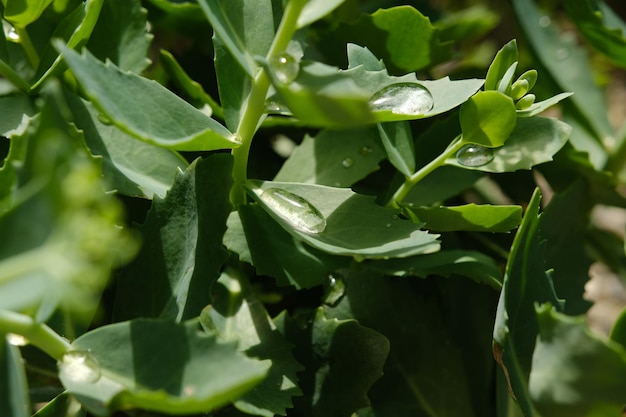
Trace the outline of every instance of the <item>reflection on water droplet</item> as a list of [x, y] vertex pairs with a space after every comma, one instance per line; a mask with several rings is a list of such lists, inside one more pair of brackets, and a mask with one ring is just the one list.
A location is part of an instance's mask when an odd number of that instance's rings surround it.
[[569, 55], [569, 51], [565, 48], [561, 48], [556, 51], [556, 55], [557, 59], [562, 60], [566, 59]]
[[105, 125], [112, 125], [112, 121], [107, 116], [102, 113], [98, 113], [97, 118], [99, 122]]
[[342, 161], [341, 163], [344, 168], [349, 168], [353, 166], [354, 164], [354, 159], [348, 156], [346, 156]]
[[494, 158], [494, 153], [493, 149], [474, 144], [466, 144], [456, 153], [456, 158], [459, 164], [469, 167], [477, 167], [485, 165], [492, 161]]
[[6, 336], [6, 341], [7, 339], [8, 343], [14, 346], [24, 346], [28, 344], [28, 340], [23, 336], [18, 334], [10, 333], [9, 332]]
[[328, 279], [329, 283], [329, 286], [332, 287], [336, 285], [337, 281], [335, 277], [333, 275], [329, 275]]
[[341, 276], [329, 275], [328, 280], [328, 287], [326, 291], [326, 297], [325, 295], [324, 303], [328, 305], [334, 305], [342, 298], [345, 293], [346, 289], [346, 284], [344, 280]]
[[551, 19], [549, 16], [545, 15], [543, 16], [541, 16], [539, 20], [539, 25], [544, 28], [549, 26], [551, 23]]
[[390, 111], [395, 114], [410, 115], [423, 115], [433, 108], [433, 100], [432, 96], [428, 90], [422, 86], [416, 83], [399, 83], [390, 85], [382, 89], [372, 96], [369, 102], [372, 111]]
[[298, 61], [292, 56], [286, 53], [284, 53], [279, 55], [272, 57], [269, 62], [271, 68], [277, 80], [284, 84], [288, 84], [294, 81], [298, 76], [300, 68]]
[[6, 39], [12, 42], [19, 43], [21, 39], [20, 40], [20, 36], [14, 27], [7, 24], [4, 28], [5, 30], [5, 35]]
[[391, 228], [392, 224], [391, 226], [391, 223], [388, 223], [384, 226], [387, 228]]
[[326, 227], [326, 219], [314, 206], [305, 199], [288, 191], [277, 188], [270, 188], [266, 189], [255, 189], [253, 190], [259, 197], [263, 203], [275, 213], [297, 230], [307, 233], [320, 233], [324, 231]]
[[95, 383], [100, 379], [101, 373], [100, 366], [95, 357], [90, 352], [86, 351], [74, 350], [64, 354], [62, 359], [58, 364], [61, 375], [65, 378], [74, 382], [85, 383]]
[[372, 148], [368, 146], [362, 146], [359, 151], [360, 154], [364, 156], [365, 156], [371, 153], [372, 152]]

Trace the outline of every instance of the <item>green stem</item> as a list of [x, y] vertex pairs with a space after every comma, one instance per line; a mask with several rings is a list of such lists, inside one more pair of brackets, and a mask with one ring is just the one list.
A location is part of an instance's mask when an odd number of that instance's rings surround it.
[[40, 61], [39, 56], [28, 34], [26, 28], [21, 28], [17, 26], [15, 28], [16, 33], [19, 35], [20, 41], [19, 41], [31, 65], [34, 69], [38, 68]]
[[[234, 158], [233, 175], [234, 182], [230, 197], [232, 205], [245, 204], [246, 196], [243, 186], [247, 180], [247, 167], [250, 149], [253, 137], [259, 126], [265, 110], [265, 101], [271, 82], [266, 68], [260, 67], [252, 83], [251, 90], [244, 107], [236, 134], [243, 144], [236, 148], [232, 152]], [[280, 24], [266, 57], [268, 63], [272, 58], [279, 55], [285, 51], [297, 28], [297, 21], [306, 2], [302, 0], [289, 0]]]
[[393, 195], [389, 202], [387, 204], [388, 207], [398, 207], [398, 203], [403, 201], [414, 186], [424, 178], [438, 168], [444, 165], [446, 160], [455, 155], [464, 144], [461, 140], [462, 135], [458, 135], [452, 142], [444, 152], [443, 152], [436, 158], [416, 172], [410, 176], [407, 176], [404, 182]]
[[0, 334], [6, 334], [11, 333], [20, 335], [24, 337], [31, 343], [39, 348], [54, 359], [61, 360], [63, 356], [70, 348], [70, 344], [53, 330], [45, 324], [34, 321], [31, 317], [13, 312], [4, 310], [0, 310]]

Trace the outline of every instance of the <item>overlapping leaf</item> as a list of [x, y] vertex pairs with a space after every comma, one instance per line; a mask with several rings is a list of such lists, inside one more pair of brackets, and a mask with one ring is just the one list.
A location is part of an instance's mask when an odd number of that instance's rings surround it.
[[448, 207], [416, 207], [407, 209], [416, 215], [419, 220], [424, 222], [429, 230], [440, 232], [453, 231], [505, 232], [507, 232], [517, 227], [521, 221], [522, 213], [522, 208], [519, 206], [509, 206], [501, 205], [497, 206], [485, 205], [467, 204], [467, 205]]
[[16, 346], [11, 345], [7, 339], [7, 335], [0, 333], [0, 416], [23, 417], [27, 417], [31, 415], [27, 381], [23, 363], [19, 350]]

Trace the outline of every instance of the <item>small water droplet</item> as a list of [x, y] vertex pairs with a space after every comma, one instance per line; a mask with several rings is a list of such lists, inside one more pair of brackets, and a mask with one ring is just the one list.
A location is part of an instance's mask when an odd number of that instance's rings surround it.
[[367, 146], [362, 146], [359, 151], [360, 154], [364, 156], [368, 155], [369, 154], [373, 151], [371, 147]]
[[297, 230], [307, 233], [320, 233], [324, 231], [326, 227], [326, 219], [312, 204], [305, 199], [288, 191], [279, 188], [257, 189], [253, 190], [259, 197], [263, 203], [275, 213]]
[[326, 291], [326, 295], [324, 301], [325, 304], [330, 305], [334, 305], [342, 298], [345, 293], [346, 289], [346, 284], [344, 280], [341, 276], [329, 275], [328, 280], [328, 287]]
[[354, 164], [354, 159], [348, 156], [345, 156], [341, 163], [344, 168], [349, 168], [353, 166]]
[[21, 41], [19, 33], [18, 33], [14, 27], [9, 24], [5, 22], [3, 22], [3, 27], [5, 35], [5, 38], [9, 41], [16, 43], [18, 43]]
[[329, 275], [328, 279], [329, 283], [329, 286], [332, 287], [336, 285], [337, 281], [337, 280], [333, 275]]
[[23, 336], [18, 334], [10, 333], [9, 332], [6, 336], [8, 343], [14, 346], [24, 346], [28, 344], [28, 340]]
[[456, 153], [456, 158], [459, 164], [469, 167], [477, 167], [485, 165], [492, 161], [494, 158], [494, 153], [493, 149], [474, 144], [466, 144]]
[[569, 51], [565, 48], [560, 48], [556, 51], [556, 55], [557, 59], [561, 60], [565, 60], [569, 55]]
[[95, 383], [100, 379], [101, 373], [101, 369], [99, 364], [95, 357], [88, 351], [74, 350], [64, 354], [62, 359], [59, 363], [59, 369], [62, 376], [74, 382], [87, 383]]
[[543, 16], [541, 16], [539, 20], [539, 25], [544, 28], [549, 26], [551, 23], [551, 19], [549, 16], [545, 15]]
[[399, 83], [387, 86], [376, 93], [372, 96], [369, 103], [372, 111], [390, 111], [395, 114], [410, 115], [421, 115], [426, 113], [433, 108], [433, 99], [431, 93], [424, 87], [416, 83]]
[[384, 226], [387, 228], [391, 228], [392, 224], [390, 223], [388, 223]]
[[112, 125], [112, 121], [107, 116], [102, 113], [98, 113], [97, 118], [99, 122], [105, 125]]
[[395, 213], [392, 215], [392, 219], [394, 220], [398, 220], [399, 218], [399, 214]]
[[300, 69], [299, 63], [292, 55], [285, 53], [272, 57], [269, 62], [271, 68], [272, 68], [274, 75], [278, 81], [284, 84], [288, 84], [294, 81], [298, 76]]

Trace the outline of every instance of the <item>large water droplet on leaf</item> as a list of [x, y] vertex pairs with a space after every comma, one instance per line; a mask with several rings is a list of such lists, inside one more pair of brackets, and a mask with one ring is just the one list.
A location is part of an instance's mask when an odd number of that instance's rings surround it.
[[62, 359], [59, 363], [59, 371], [63, 377], [74, 382], [85, 383], [95, 383], [100, 379], [101, 373], [101, 369], [99, 364], [95, 357], [88, 351], [74, 350], [64, 354]]
[[300, 68], [298, 61], [292, 56], [286, 53], [284, 53], [279, 55], [275, 56], [270, 59], [269, 64], [277, 80], [284, 84], [288, 84], [294, 81], [298, 76]]
[[279, 216], [296, 230], [307, 233], [320, 233], [324, 231], [326, 227], [326, 219], [312, 204], [305, 199], [288, 191], [278, 188], [269, 188], [264, 190], [260, 189], [255, 189], [254, 191], [266, 206]]
[[369, 101], [370, 107], [373, 111], [390, 111], [395, 114], [410, 115], [422, 115], [433, 109], [433, 98], [429, 91], [421, 85], [414, 83], [399, 83], [390, 85], [382, 89], [373, 95]]
[[493, 149], [474, 144], [466, 144], [456, 153], [456, 158], [459, 164], [469, 167], [477, 167], [485, 165], [492, 161], [494, 158], [494, 153]]

